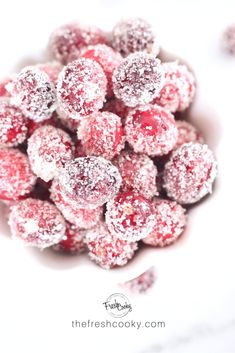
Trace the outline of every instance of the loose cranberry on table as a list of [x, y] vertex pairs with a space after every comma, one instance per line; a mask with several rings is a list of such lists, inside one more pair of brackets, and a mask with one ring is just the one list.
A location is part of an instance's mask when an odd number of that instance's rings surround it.
[[124, 147], [125, 139], [121, 121], [120, 117], [112, 113], [108, 112], [97, 112], [90, 116], [84, 117], [79, 126], [77, 132], [78, 139], [80, 140], [84, 151], [86, 155], [90, 155], [101, 156], [107, 159], [111, 159], [118, 155]]
[[66, 64], [70, 62], [79, 58], [81, 53], [81, 50], [89, 45], [103, 44], [107, 42], [107, 38], [105, 32], [98, 28], [94, 26], [85, 26], [78, 23], [72, 22], [74, 23], [69, 23], [58, 28], [51, 34], [48, 46], [48, 50], [50, 54], [54, 59], [59, 61], [63, 64]]
[[129, 192], [119, 194], [112, 200], [107, 203], [107, 210], [105, 216], [106, 221], [109, 231], [114, 235], [121, 239], [129, 241], [137, 241], [145, 237], [152, 231], [156, 221], [156, 218], [154, 214], [154, 210], [151, 201], [138, 194], [129, 191]]
[[128, 191], [134, 191], [140, 194], [145, 197], [150, 199], [154, 196], [158, 194], [156, 180], [158, 171], [152, 160], [147, 155], [143, 154], [137, 154], [132, 151], [122, 151], [113, 161], [114, 165], [116, 165], [121, 175], [122, 179], [121, 189], [123, 192]]
[[61, 188], [61, 190], [69, 200], [79, 203], [81, 207], [86, 207], [95, 208], [104, 204], [115, 196], [119, 190], [121, 182], [121, 177], [117, 168], [109, 161], [101, 157], [90, 156], [88, 157], [83, 157], [77, 158], [70, 162], [67, 162], [58, 177], [58, 182]]
[[50, 192], [51, 192], [50, 197], [62, 214], [66, 220], [72, 224], [76, 227], [82, 229], [88, 229], [93, 227], [102, 219], [103, 213], [103, 207], [101, 206], [94, 208], [81, 208], [80, 203], [75, 202], [70, 200], [66, 195], [66, 194], [62, 192], [61, 188], [57, 180], [53, 180]]
[[150, 290], [154, 285], [156, 281], [157, 277], [156, 271], [155, 267], [152, 267], [147, 270], [139, 275], [139, 276], [128, 281], [120, 284], [120, 285], [124, 290], [128, 290], [130, 293], [135, 294], [144, 294]]
[[62, 71], [59, 76], [57, 87], [57, 96], [59, 108], [63, 113], [76, 120], [78, 120], [82, 117], [96, 112], [102, 108], [104, 103], [107, 90], [107, 80], [104, 72], [101, 66], [96, 61], [89, 59], [81, 58], [68, 64]]
[[152, 231], [148, 235], [148, 236], [142, 239], [143, 243], [150, 245], [163, 247], [172, 243], [176, 241], [178, 237], [182, 234], [186, 224], [186, 210], [182, 206], [178, 204], [174, 201], [155, 198], [153, 200], [153, 205], [156, 219], [156, 223]]
[[85, 232], [85, 243], [87, 244], [89, 257], [104, 269], [109, 269], [114, 267], [121, 266], [125, 265], [128, 261], [132, 259], [136, 250], [137, 250], [138, 246], [137, 242], [130, 240], [129, 241], [118, 238], [110, 232], [105, 223], [101, 222], [96, 227], [89, 230]]
[[196, 143], [189, 143], [181, 146], [173, 152], [169, 160], [165, 166], [163, 178], [164, 183], [164, 187], [167, 193], [168, 197], [182, 204], [191, 204], [196, 202], [203, 198], [207, 194], [212, 192], [212, 186], [217, 173], [217, 164], [214, 155], [207, 145]]
[[120, 65], [114, 70], [113, 77], [113, 88], [115, 96], [123, 102], [127, 107], [135, 107], [139, 105], [148, 103], [158, 96], [162, 86], [163, 73], [160, 60], [149, 54], [142, 52], [137, 52], [130, 55], [122, 61]]
[[0, 200], [8, 200], [12, 201], [17, 200], [24, 198], [32, 191], [36, 181], [36, 177], [33, 173], [30, 166], [29, 162], [28, 157], [17, 149], [9, 148], [2, 148], [0, 151]]
[[135, 52], [141, 51], [153, 54], [153, 55], [157, 56], [159, 52], [159, 45], [152, 27], [146, 20], [139, 18], [130, 18], [128, 19], [124, 19], [117, 23], [113, 29], [111, 37], [111, 42], [112, 46], [124, 56], [128, 55]]
[[28, 120], [19, 108], [13, 105], [9, 102], [1, 99], [0, 104], [0, 147], [9, 147], [16, 146], [25, 141], [27, 136], [27, 132], [28, 128], [27, 129]]
[[160, 156], [166, 154], [172, 150], [177, 142], [178, 132], [174, 117], [169, 111], [159, 106], [148, 104], [150, 105], [141, 106], [130, 111], [125, 121], [125, 127], [126, 139], [129, 143], [136, 153], [144, 153], [151, 156]]
[[232, 55], [234, 55], [235, 53], [235, 23], [234, 23], [230, 25], [225, 29], [225, 30], [223, 34], [222, 40], [222, 44], [225, 50]]
[[63, 239], [66, 233], [66, 227], [65, 222], [62, 216], [55, 206], [46, 201], [29, 198], [28, 199], [21, 201], [12, 207], [9, 218], [9, 223], [13, 237], [23, 242], [23, 244], [40, 248], [45, 248], [57, 243]]
[[53, 179], [54, 177], [58, 175], [59, 171], [64, 165], [67, 162], [73, 159], [74, 150], [73, 149], [73, 143], [70, 137], [67, 133], [62, 130], [50, 125], [38, 127], [29, 139], [27, 152], [29, 157], [30, 164], [32, 169], [35, 174], [46, 182]]
[[179, 64], [176, 62], [162, 63], [163, 77], [163, 85], [161, 89], [160, 94], [154, 99], [153, 103], [161, 106], [172, 112], [182, 111], [188, 108], [194, 97], [195, 93], [195, 79], [192, 73], [188, 69], [185, 65]]

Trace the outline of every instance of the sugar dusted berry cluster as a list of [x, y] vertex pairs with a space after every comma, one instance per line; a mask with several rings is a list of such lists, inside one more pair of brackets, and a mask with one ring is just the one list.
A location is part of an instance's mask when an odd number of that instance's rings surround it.
[[[131, 18], [118, 23], [109, 34], [93, 26], [85, 26], [73, 22], [56, 29], [50, 36], [48, 49], [51, 61], [37, 64], [23, 68], [19, 73], [7, 76], [0, 81], [0, 199], [10, 207], [9, 223], [13, 237], [24, 244], [42, 249], [49, 247], [55, 251], [76, 254], [86, 251], [91, 259], [105, 269], [124, 265], [134, 257], [140, 242], [155, 247], [164, 247], [176, 241], [184, 231], [187, 218], [187, 206], [199, 201], [212, 190], [217, 168], [213, 153], [205, 143], [201, 132], [188, 121], [176, 119], [175, 113], [185, 111], [193, 100], [195, 92], [195, 79], [193, 73], [183, 64], [176, 62], [161, 62], [157, 56], [160, 50], [158, 39], [149, 23], [139, 18]], [[136, 283], [145, 283], [143, 275]]]

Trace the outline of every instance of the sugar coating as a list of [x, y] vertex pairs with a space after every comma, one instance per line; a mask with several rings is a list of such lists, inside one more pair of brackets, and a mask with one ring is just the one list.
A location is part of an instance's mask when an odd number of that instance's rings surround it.
[[56, 88], [56, 86], [59, 74], [62, 70], [63, 69], [63, 65], [57, 61], [49, 61], [51, 62], [41, 63], [36, 65], [37, 69], [38, 68], [49, 76], [49, 78]]
[[120, 193], [116, 198], [112, 200], [107, 203], [107, 210], [105, 216], [106, 223], [110, 232], [119, 238], [124, 240], [131, 241], [137, 241], [147, 236], [152, 230], [154, 226], [156, 221], [153, 209], [150, 201], [140, 195], [133, 192]]
[[124, 192], [129, 190], [134, 191], [143, 196], [147, 198], [151, 198], [158, 194], [156, 180], [158, 172], [156, 167], [153, 162], [147, 155], [141, 154], [137, 154], [132, 151], [124, 151], [112, 161], [114, 165], [116, 165], [122, 177], [121, 190]]
[[28, 198], [13, 206], [12, 206], [9, 218], [9, 223], [13, 238], [19, 239], [26, 245], [37, 247], [42, 249], [53, 245], [62, 240], [65, 235], [66, 228], [65, 221], [55, 206], [46, 201]]
[[137, 250], [138, 246], [136, 242], [131, 242], [117, 238], [116, 236], [110, 233], [105, 223], [101, 222], [95, 227], [85, 232], [85, 241], [89, 250], [88, 254], [90, 258], [103, 268], [108, 269], [119, 266], [123, 266], [134, 256], [134, 252]]
[[143, 242], [150, 245], [163, 247], [175, 242], [182, 233], [185, 227], [186, 223], [186, 210], [182, 206], [178, 204], [174, 201], [162, 199], [154, 198], [153, 200], [153, 204], [155, 212], [156, 219], [156, 223], [153, 230], [146, 238], [142, 239]]
[[222, 40], [222, 44], [225, 50], [231, 54], [235, 54], [235, 23], [227, 27], [223, 34]]
[[70, 62], [79, 58], [81, 51], [81, 49], [89, 45], [95, 45], [101, 43], [106, 43], [107, 39], [105, 33], [100, 29], [94, 26], [85, 26], [74, 22], [66, 24], [56, 29], [51, 35], [49, 40], [48, 49], [49, 52], [53, 58], [59, 61], [63, 64], [66, 64]]
[[156, 281], [156, 271], [155, 267], [151, 267], [137, 277], [126, 282], [122, 284], [121, 285], [121, 286], [129, 291], [134, 294], [144, 294], [150, 290], [154, 285]]
[[11, 148], [1, 148], [0, 151], [0, 199], [13, 201], [24, 197], [31, 192], [34, 186], [36, 181], [36, 177], [31, 170], [29, 162], [27, 156], [18, 150]]
[[70, 199], [79, 203], [81, 207], [87, 207], [94, 208], [102, 205], [113, 198], [118, 193], [121, 182], [121, 177], [117, 168], [109, 161], [101, 157], [90, 156], [88, 157], [83, 157], [77, 158], [70, 162], [66, 163], [64, 168], [58, 176], [58, 181], [62, 191]]
[[124, 120], [128, 114], [130, 108], [125, 106], [123, 102], [115, 98], [107, 101], [104, 105], [102, 109], [102, 111], [108, 111], [113, 113], [119, 116]]
[[121, 21], [115, 25], [114, 29], [113, 29], [111, 42], [113, 47], [118, 51], [124, 56], [126, 56], [132, 53], [139, 51], [144, 51], [153, 55], [157, 56], [159, 52], [159, 45], [156, 39], [152, 26], [147, 22], [143, 19], [139, 18], [130, 18]]
[[46, 125], [36, 129], [32, 135], [28, 140], [28, 147], [27, 151], [30, 163], [32, 169], [35, 174], [46, 182], [52, 179], [57, 176], [59, 171], [64, 165], [68, 161], [72, 160], [73, 156], [73, 143], [70, 137], [67, 133], [62, 130], [50, 125]]
[[72, 224], [76, 227], [80, 229], [88, 229], [93, 227], [102, 219], [103, 213], [103, 207], [99, 206], [100, 207], [89, 209], [91, 208], [81, 208], [80, 204], [76, 202], [72, 201], [68, 198], [66, 196], [61, 190], [61, 188], [57, 180], [53, 180], [50, 192], [51, 192], [50, 197], [62, 214], [66, 220]]
[[59, 107], [66, 114], [71, 118], [78, 119], [82, 116], [88, 115], [101, 109], [104, 104], [107, 86], [107, 80], [103, 70], [99, 64], [96, 61], [89, 59], [82, 58], [67, 64], [59, 75], [57, 87], [57, 95]]
[[171, 112], [182, 111], [188, 108], [194, 97], [195, 93], [195, 79], [192, 73], [188, 69], [185, 65], [180, 64], [176, 62], [168, 62], [162, 64], [162, 68], [164, 77], [164, 81], [163, 86], [158, 97], [154, 101], [154, 103], [166, 108]]
[[181, 146], [173, 152], [168, 162], [166, 163], [163, 177], [164, 187], [167, 193], [168, 197], [173, 199], [179, 203], [184, 204], [189, 204], [197, 202], [207, 194], [212, 192], [212, 185], [216, 177], [217, 171], [217, 163], [211, 150], [205, 144], [193, 143], [189, 143]]
[[174, 145], [174, 149], [175, 149], [181, 146], [182, 144], [192, 142], [196, 143], [197, 142], [202, 144], [205, 142], [203, 137], [200, 131], [194, 126], [188, 122], [183, 120], [176, 120], [176, 124], [178, 131], [178, 137], [175, 147]]
[[80, 139], [83, 147], [84, 152], [88, 155], [102, 156], [107, 159], [111, 159], [115, 157], [124, 147], [125, 139], [121, 121], [120, 117], [112, 113], [108, 112], [97, 112], [90, 116], [84, 117], [79, 126], [77, 132], [78, 139]]
[[103, 69], [107, 79], [107, 93], [108, 97], [113, 97], [113, 91], [112, 76], [114, 69], [116, 69], [120, 64], [122, 60], [122, 59], [121, 55], [117, 52], [116, 52], [110, 47], [104, 44], [98, 44], [94, 46], [89, 46], [83, 50], [81, 55], [82, 57], [94, 60], [99, 64], [100, 64]]
[[160, 60], [149, 54], [142, 52], [137, 52], [130, 55], [122, 61], [122, 62], [114, 71], [112, 81], [113, 79], [113, 88], [115, 96], [123, 102], [127, 107], [134, 107], [151, 102], [154, 98], [158, 96], [162, 87], [163, 81], [163, 77], [162, 68]]
[[35, 66], [29, 66], [20, 71], [13, 83], [12, 88], [13, 103], [20, 107], [25, 116], [37, 122], [49, 119], [52, 114], [56, 108], [57, 104], [56, 93], [55, 88], [48, 75], [44, 72]]
[[19, 108], [4, 100], [0, 100], [0, 147], [7, 147], [16, 146], [21, 143], [26, 139], [27, 133], [27, 118], [23, 114]]
[[58, 243], [54, 245], [53, 246], [53, 250], [58, 251], [56, 252], [68, 253], [74, 255], [79, 254], [85, 251], [86, 249], [86, 245], [84, 241], [84, 236], [83, 231], [68, 223], [66, 223], [66, 233], [62, 240]]
[[129, 112], [125, 122], [125, 131], [127, 140], [136, 153], [144, 153], [151, 156], [158, 156], [166, 154], [173, 149], [177, 141], [178, 133], [174, 117], [169, 111], [159, 106], [148, 104], [150, 105], [141, 106]]

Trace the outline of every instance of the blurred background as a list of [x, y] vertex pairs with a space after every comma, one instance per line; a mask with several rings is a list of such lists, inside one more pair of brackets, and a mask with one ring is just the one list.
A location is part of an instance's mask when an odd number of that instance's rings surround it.
[[177, 57], [183, 58], [193, 69], [197, 77], [198, 87], [197, 99], [192, 112], [192, 120], [202, 129], [210, 146], [214, 150], [219, 162], [219, 177], [213, 197], [194, 209], [190, 216], [189, 229], [182, 244], [162, 252], [149, 252], [149, 260], [141, 258], [142, 263], [156, 266], [157, 279], [153, 289], [144, 295], [127, 295], [134, 310], [124, 320], [166, 321], [166, 327], [162, 329], [120, 329], [72, 328], [71, 320], [113, 320], [106, 313], [102, 304], [110, 294], [123, 290], [116, 284], [121, 280], [127, 280], [131, 272], [130, 268], [119, 275], [114, 272], [108, 274], [94, 266], [92, 269], [74, 262], [58, 264], [50, 263], [41, 255], [33, 257], [31, 252], [12, 244], [4, 234], [6, 230], [1, 223], [0, 256], [0, 352], [9, 353], [18, 351], [39, 353], [46, 352], [92, 353], [96, 352], [153, 353], [161, 352], [188, 353], [231, 353], [235, 352], [235, 309], [234, 256], [235, 236], [233, 220], [235, 194], [233, 185], [235, 168], [233, 163], [235, 115], [235, 57], [222, 50], [222, 34], [226, 27], [235, 21], [235, 0], [204, 0], [161, 0], [124, 0], [46, 1], [34, 2], [27, 0], [14, 1], [9, 0], [1, 3], [0, 20], [0, 76], [4, 76], [18, 67], [42, 57], [50, 34], [54, 28], [72, 20], [95, 24], [104, 29], [111, 30], [115, 23], [122, 18], [137, 16], [145, 18], [153, 25], [163, 48]]

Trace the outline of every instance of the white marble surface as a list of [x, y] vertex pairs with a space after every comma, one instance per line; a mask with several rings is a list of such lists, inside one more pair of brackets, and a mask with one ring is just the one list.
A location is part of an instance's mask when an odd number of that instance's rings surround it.
[[[11, 241], [4, 226], [0, 224], [0, 269], [1, 273], [0, 302], [0, 351], [6, 353], [20, 352], [29, 353], [56, 352], [111, 353], [179, 353], [235, 353], [235, 285], [234, 276], [235, 262], [234, 251], [235, 245], [234, 216], [234, 161], [233, 153], [235, 149], [234, 129], [235, 125], [235, 59], [224, 54], [220, 48], [220, 34], [224, 27], [235, 19], [235, 1], [184, 1], [164, 0], [126, 1], [96, 0], [56, 2], [43, 0], [37, 3], [27, 0], [15, 1], [9, 0], [2, 5], [0, 15], [0, 35], [1, 41], [0, 74], [4, 75], [25, 57], [31, 58], [44, 46], [49, 32], [57, 25], [76, 18], [108, 28], [121, 17], [138, 15], [146, 18], [154, 24], [162, 44], [165, 48], [188, 61], [194, 69], [198, 80], [199, 90], [191, 119], [207, 134], [209, 144], [214, 150], [219, 162], [219, 176], [214, 195], [190, 212], [189, 225], [184, 236], [175, 246], [162, 250], [149, 250], [138, 256], [136, 261], [122, 271], [105, 272], [79, 259], [60, 258], [20, 247]], [[129, 297], [134, 309], [125, 320], [166, 321], [165, 329], [143, 329], [139, 331], [132, 329], [71, 329], [71, 320], [110, 320], [101, 304], [110, 294], [121, 290], [115, 283], [126, 279], [153, 264], [157, 267], [158, 276], [155, 287], [148, 295]]]

